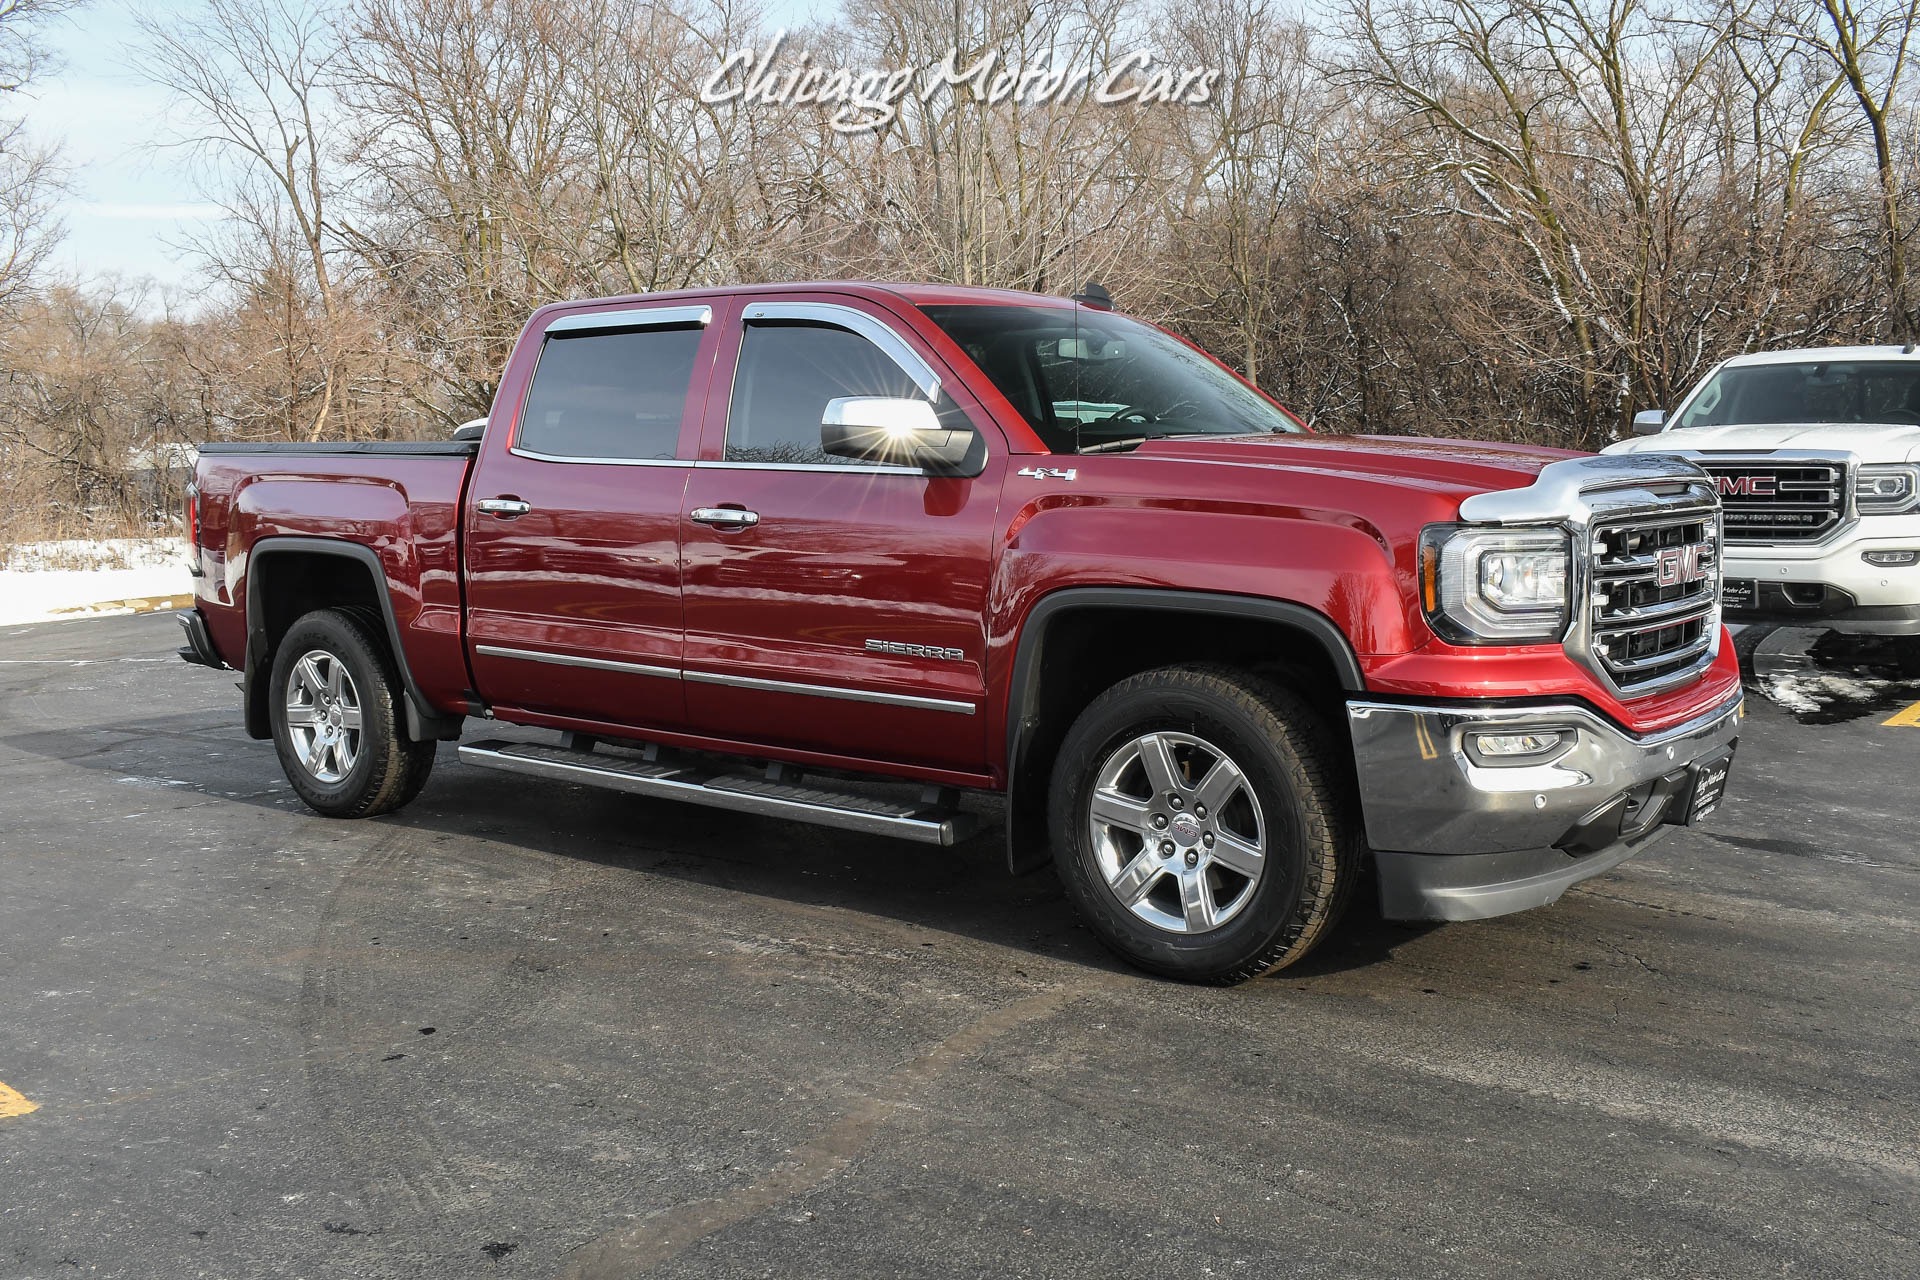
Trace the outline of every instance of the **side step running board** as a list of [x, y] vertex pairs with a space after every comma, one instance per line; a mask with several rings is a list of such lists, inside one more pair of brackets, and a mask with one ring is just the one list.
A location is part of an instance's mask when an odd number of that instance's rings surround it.
[[659, 762], [550, 745], [489, 740], [459, 746], [459, 759], [475, 766], [601, 787], [649, 797], [661, 798], [946, 846], [965, 840], [979, 827], [976, 816], [932, 802], [909, 803], [861, 793], [790, 784], [749, 774], [714, 772], [689, 764]]

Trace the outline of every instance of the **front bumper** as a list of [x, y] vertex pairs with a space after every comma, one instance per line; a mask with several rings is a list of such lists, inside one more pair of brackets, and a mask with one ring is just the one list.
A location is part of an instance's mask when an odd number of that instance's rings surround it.
[[1829, 583], [1800, 581], [1772, 582], [1758, 579], [1752, 606], [1723, 608], [1723, 619], [1729, 623], [1815, 627], [1856, 634], [1896, 636], [1920, 635], [1920, 604], [1859, 605], [1851, 594]]
[[[1461, 920], [1501, 915], [1554, 901], [1570, 886], [1623, 863], [1672, 822], [1685, 821], [1691, 766], [1726, 755], [1736, 742], [1743, 705], [1739, 693], [1699, 717], [1658, 734], [1633, 735], [1580, 704], [1413, 704], [1367, 701], [1349, 703], [1348, 714], [1368, 841], [1375, 852], [1383, 914], [1390, 918]], [[1552, 728], [1570, 736], [1571, 746], [1543, 764], [1483, 764], [1468, 749], [1470, 733], [1521, 733]]]
[[1865, 562], [1864, 553], [1871, 551], [1920, 550], [1920, 515], [1856, 517], [1818, 544], [1727, 544], [1722, 559], [1723, 580], [1750, 580], [1756, 585], [1751, 605], [1724, 610], [1725, 621], [1812, 626], [1857, 633], [1899, 635], [1920, 634], [1920, 566], [1877, 566]]

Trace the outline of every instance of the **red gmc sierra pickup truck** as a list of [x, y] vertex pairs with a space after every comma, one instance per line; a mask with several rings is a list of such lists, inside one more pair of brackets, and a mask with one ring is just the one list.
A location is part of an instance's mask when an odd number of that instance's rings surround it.
[[815, 283], [558, 303], [535, 312], [511, 356], [485, 426], [423, 444], [204, 445], [188, 504], [197, 605], [183, 615], [189, 661], [241, 671], [246, 731], [273, 740], [293, 788], [320, 814], [353, 818], [395, 810], [421, 791], [442, 741], [476, 718], [559, 731], [553, 742], [463, 741], [462, 763], [947, 846], [971, 834], [983, 808], [962, 792], [1001, 792], [1010, 867], [1053, 865], [1093, 931], [1134, 964], [1190, 980], [1231, 982], [1305, 955], [1370, 869], [1388, 918], [1476, 919], [1539, 905], [1631, 856], [1666, 825], [1700, 820], [1721, 801], [1742, 708], [1737, 661], [1719, 620], [1720, 512], [1711, 480], [1687, 461], [1421, 439], [1321, 437], [1192, 344], [1112, 311], [1100, 291], [1070, 299], [956, 287]]

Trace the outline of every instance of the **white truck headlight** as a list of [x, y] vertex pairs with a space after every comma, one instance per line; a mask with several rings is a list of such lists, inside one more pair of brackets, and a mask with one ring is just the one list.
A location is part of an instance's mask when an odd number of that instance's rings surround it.
[[1861, 467], [1856, 474], [1854, 488], [1856, 505], [1861, 514], [1899, 514], [1912, 510], [1920, 493], [1920, 468], [1912, 464], [1874, 464]]
[[1571, 544], [1567, 533], [1558, 529], [1498, 529], [1435, 525], [1423, 532], [1421, 554], [1421, 594], [1428, 621], [1443, 638], [1462, 643], [1536, 643], [1562, 639], [1569, 620], [1568, 586]]

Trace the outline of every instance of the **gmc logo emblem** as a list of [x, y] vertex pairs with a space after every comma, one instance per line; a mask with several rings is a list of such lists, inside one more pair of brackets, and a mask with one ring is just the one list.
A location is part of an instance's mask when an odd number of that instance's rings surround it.
[[1701, 563], [1704, 547], [1700, 544], [1660, 548], [1656, 554], [1655, 561], [1657, 585], [1663, 588], [1699, 582], [1708, 575]]
[[1776, 497], [1776, 476], [1764, 475], [1721, 476], [1717, 478], [1718, 493], [1723, 496]]

